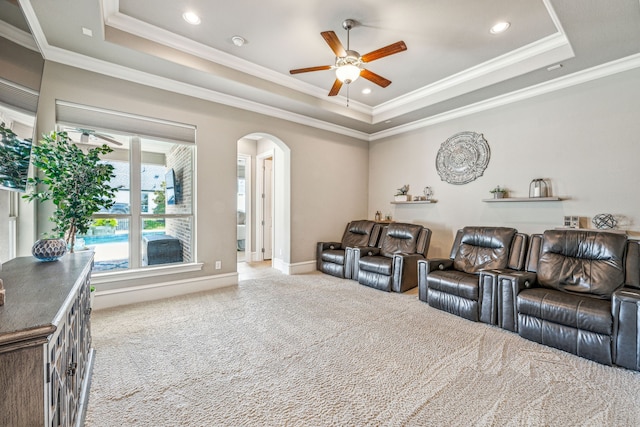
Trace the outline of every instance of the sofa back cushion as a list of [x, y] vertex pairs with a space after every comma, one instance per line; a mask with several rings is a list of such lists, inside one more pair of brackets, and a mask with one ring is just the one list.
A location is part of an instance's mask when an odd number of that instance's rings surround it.
[[[358, 220], [354, 221], [351, 221], [347, 226], [342, 238], [341, 245], [343, 249], [347, 247], [366, 246], [370, 246], [370, 241], [374, 227], [377, 224], [373, 221], [365, 220]], [[372, 243], [375, 245], [376, 242]]]
[[422, 226], [414, 224], [400, 223], [391, 223], [387, 228], [380, 246], [381, 254], [384, 256], [391, 257], [396, 253], [416, 253], [416, 249], [418, 244], [418, 238], [423, 228]]
[[462, 229], [462, 234], [457, 252], [454, 259], [454, 269], [468, 273], [477, 273], [482, 270], [493, 269], [503, 269], [507, 267], [509, 263], [509, 254], [513, 239], [517, 231], [513, 228], [501, 227], [466, 227]]
[[614, 291], [624, 285], [625, 275], [625, 268], [624, 261], [627, 239], [625, 235], [615, 233], [577, 230], [548, 230], [544, 232], [537, 271], [537, 280], [541, 286], [571, 293], [584, 294], [598, 298], [609, 299]]

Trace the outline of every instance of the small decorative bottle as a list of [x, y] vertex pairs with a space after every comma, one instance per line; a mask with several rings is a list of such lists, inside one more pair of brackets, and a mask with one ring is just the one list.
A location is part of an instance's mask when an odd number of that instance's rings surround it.
[[375, 220], [376, 222], [380, 222], [382, 218], [381, 212], [380, 211], [376, 211], [375, 216]]

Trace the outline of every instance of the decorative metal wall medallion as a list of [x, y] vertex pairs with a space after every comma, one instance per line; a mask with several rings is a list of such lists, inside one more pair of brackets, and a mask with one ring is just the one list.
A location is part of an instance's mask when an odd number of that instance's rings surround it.
[[473, 132], [460, 132], [447, 139], [441, 146], [436, 157], [436, 168], [442, 180], [449, 183], [458, 185], [468, 183], [476, 179], [482, 175], [488, 164], [490, 157], [490, 150], [487, 142], [481, 134]]

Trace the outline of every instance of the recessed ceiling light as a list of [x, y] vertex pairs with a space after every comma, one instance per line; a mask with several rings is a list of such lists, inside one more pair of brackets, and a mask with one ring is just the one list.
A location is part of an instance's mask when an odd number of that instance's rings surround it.
[[556, 70], [562, 68], [563, 65], [561, 64], [556, 64], [547, 68], [547, 71], [551, 71]]
[[239, 47], [243, 46], [246, 42], [246, 41], [243, 37], [236, 35], [231, 38], [231, 39], [234, 45]]
[[90, 37], [92, 37], [93, 34], [91, 29], [84, 27], [82, 27], [82, 33], [87, 36]]
[[188, 11], [182, 14], [182, 16], [184, 20], [190, 24], [195, 25], [201, 24], [201, 20], [198, 15], [193, 12], [189, 11]]
[[364, 88], [362, 91], [362, 93], [366, 95], [371, 93], [373, 91], [369, 88]]
[[500, 22], [491, 27], [490, 32], [490, 33], [494, 34], [498, 34], [503, 32], [507, 30], [510, 26], [511, 24], [508, 22]]

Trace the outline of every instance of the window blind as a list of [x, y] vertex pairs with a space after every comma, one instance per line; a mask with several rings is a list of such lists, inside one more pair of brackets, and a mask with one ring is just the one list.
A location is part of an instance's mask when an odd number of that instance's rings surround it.
[[37, 109], [39, 94], [37, 91], [33, 90], [9, 81], [8, 80], [0, 79], [0, 102], [10, 107], [16, 108], [23, 111], [35, 114]]

